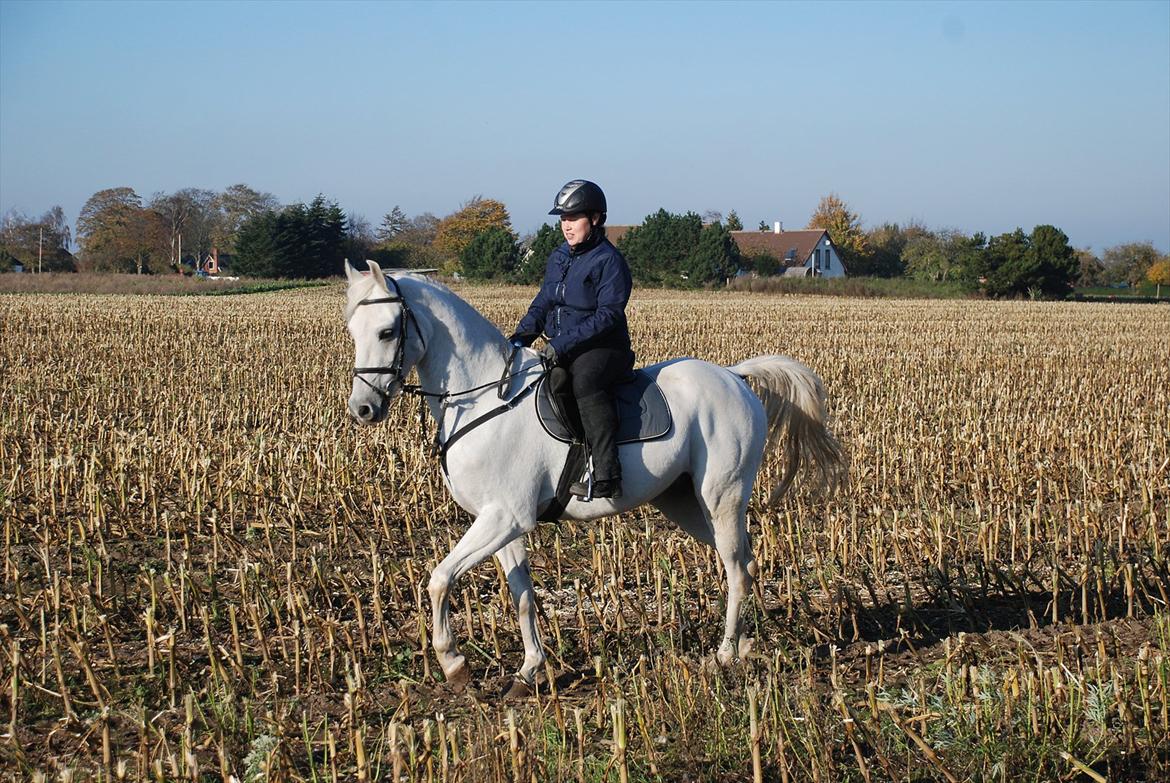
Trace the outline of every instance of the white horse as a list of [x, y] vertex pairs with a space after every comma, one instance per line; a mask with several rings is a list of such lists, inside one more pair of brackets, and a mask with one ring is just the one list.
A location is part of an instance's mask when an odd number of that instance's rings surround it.
[[[538, 514], [554, 496], [569, 446], [547, 435], [529, 403], [503, 409], [496, 385], [508, 371], [517, 373], [508, 385], [514, 399], [544, 372], [537, 353], [527, 348], [506, 368], [511, 346], [494, 324], [445, 287], [420, 275], [397, 272], [389, 277], [372, 261], [366, 275], [346, 263], [348, 290], [345, 317], [356, 351], [354, 378], [348, 408], [354, 420], [370, 426], [385, 419], [390, 404], [404, 392], [449, 393], [449, 397], [426, 396], [441, 439], [449, 444], [444, 479], [453, 497], [475, 520], [431, 575], [428, 588], [433, 610], [433, 646], [445, 677], [458, 688], [469, 682], [470, 670], [456, 646], [449, 621], [449, 594], [454, 582], [493, 553], [504, 572], [519, 616], [525, 656], [517, 675], [520, 690], [532, 684], [544, 661], [524, 536], [536, 527]], [[740, 603], [750, 590], [757, 569], [746, 530], [746, 513], [758, 470], [769, 445], [782, 448], [787, 466], [772, 499], [786, 491], [800, 462], [808, 462], [822, 480], [833, 481], [843, 469], [842, 449], [827, 428], [824, 386], [818, 376], [793, 358], [763, 355], [726, 368], [695, 359], [676, 360], [644, 368], [657, 381], [672, 410], [673, 426], [661, 439], [620, 445], [624, 495], [619, 499], [571, 500], [562, 519], [592, 520], [650, 503], [695, 539], [716, 548], [729, 579], [725, 631], [715, 657], [722, 666], [740, 657], [750, 642], [739, 635]], [[419, 387], [403, 383], [411, 370], [417, 370]], [[471, 429], [463, 429], [491, 412], [497, 414]], [[760, 397], [744, 380], [751, 377]]]

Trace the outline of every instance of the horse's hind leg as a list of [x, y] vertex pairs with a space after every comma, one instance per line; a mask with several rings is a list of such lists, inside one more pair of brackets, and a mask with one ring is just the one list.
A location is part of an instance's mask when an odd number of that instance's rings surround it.
[[752, 587], [756, 566], [746, 529], [746, 510], [751, 486], [745, 489], [737, 483], [729, 487], [707, 486], [703, 495], [697, 492], [689, 476], [685, 475], [652, 502], [665, 516], [698, 541], [716, 548], [724, 565], [729, 584], [725, 634], [717, 654], [720, 664], [725, 665], [746, 652], [751, 642], [739, 640], [738, 627], [740, 604]]
[[751, 486], [744, 487], [734, 481], [720, 486], [715, 482], [705, 482], [701, 490], [700, 501], [710, 519], [714, 534], [714, 543], [724, 566], [728, 581], [728, 593], [724, 635], [716, 655], [719, 665], [727, 665], [746, 653], [750, 646], [750, 640], [740, 640], [739, 617], [742, 600], [751, 592], [756, 567], [746, 527], [746, 513]]
[[546, 658], [541, 642], [537, 621], [537, 611], [533, 585], [529, 568], [524, 537], [520, 537], [508, 544], [495, 554], [506, 576], [510, 592], [518, 614], [520, 629], [525, 651], [524, 663], [516, 675], [530, 687]]

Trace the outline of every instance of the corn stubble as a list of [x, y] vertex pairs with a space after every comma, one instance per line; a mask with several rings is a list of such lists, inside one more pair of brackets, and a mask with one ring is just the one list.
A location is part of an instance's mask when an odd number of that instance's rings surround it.
[[[454, 598], [455, 627], [478, 680], [470, 694], [447, 689], [430, 654], [426, 576], [470, 521], [447, 497], [409, 402], [376, 429], [357, 429], [345, 417], [353, 349], [340, 323], [340, 288], [204, 300], [103, 296], [0, 296], [0, 496], [3, 530], [0, 666], [3, 774], [21, 780], [371, 780], [450, 781], [641, 780], [1164, 779], [1170, 770], [1170, 570], [1170, 312], [1155, 306], [889, 301], [639, 291], [629, 311], [641, 363], [690, 354], [725, 365], [761, 353], [789, 353], [826, 380], [837, 432], [851, 453], [849, 482], [832, 497], [815, 497], [799, 486], [775, 509], [762, 504], [781, 467], [765, 464], [749, 521], [762, 577], [745, 613], [755, 649], [729, 671], [708, 665], [720, 633], [724, 586], [718, 558], [647, 510], [596, 523], [541, 525], [530, 544], [549, 665], [535, 698], [508, 702], [500, 696], [522, 654], [504, 576], [489, 562], [469, 573]], [[530, 291], [473, 287], [462, 293], [504, 329], [516, 322]]]

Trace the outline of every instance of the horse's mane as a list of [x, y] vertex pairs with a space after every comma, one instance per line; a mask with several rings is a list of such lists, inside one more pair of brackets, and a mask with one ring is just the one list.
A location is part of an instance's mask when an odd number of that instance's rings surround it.
[[[347, 299], [344, 309], [344, 318], [347, 322], [356, 310], [360, 303], [370, 295], [377, 284], [376, 278], [371, 274], [366, 273], [362, 280], [347, 287]], [[403, 272], [394, 277], [395, 281], [405, 278], [410, 278], [445, 292], [454, 294], [445, 285], [433, 279], [419, 273]]]
[[[404, 271], [393, 276], [396, 281], [407, 279], [418, 282], [424, 287], [440, 294], [450, 306], [462, 310], [464, 317], [470, 321], [477, 320], [481, 321], [497, 333], [499, 328], [469, 303], [441, 282], [423, 274]], [[344, 315], [346, 322], [350, 319], [361, 301], [370, 296], [378, 282], [371, 274], [348, 288]]]

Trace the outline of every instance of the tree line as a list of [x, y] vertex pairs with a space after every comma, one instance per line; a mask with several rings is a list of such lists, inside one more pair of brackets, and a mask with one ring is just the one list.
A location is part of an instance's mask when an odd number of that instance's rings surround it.
[[[547, 256], [564, 241], [557, 223], [543, 225], [535, 233], [521, 237], [514, 229], [506, 206], [498, 200], [475, 195], [442, 219], [428, 212], [410, 217], [397, 205], [375, 226], [321, 194], [308, 203], [281, 205], [274, 195], [238, 183], [221, 192], [192, 188], [157, 194], [145, 201], [129, 186], [99, 190], [84, 204], [73, 235], [59, 206], [35, 221], [12, 211], [0, 221], [0, 270], [19, 264], [48, 271], [191, 272], [216, 247], [223, 267], [235, 274], [269, 277], [325, 277], [339, 274], [343, 260], [375, 259], [385, 268], [431, 268], [470, 279], [532, 284], [542, 280]], [[1110, 248], [1100, 257], [1072, 248], [1064, 231], [1048, 224], [995, 236], [889, 222], [866, 230], [860, 217], [836, 193], [821, 198], [806, 227], [828, 230], [850, 276], [912, 277], [959, 284], [990, 296], [1063, 297], [1075, 286], [1131, 286], [1164, 278], [1170, 263], [1151, 243], [1129, 243]], [[744, 228], [736, 211], [675, 214], [661, 208], [627, 231], [617, 243], [639, 284], [678, 287], [715, 286], [738, 274], [774, 275], [782, 271], [783, 260], [765, 252], [744, 256], [731, 233]], [[764, 220], [758, 230], [772, 230]]]
[[0, 219], [0, 271], [9, 271], [18, 263], [32, 271], [59, 272], [75, 271], [75, 259], [70, 249], [72, 244], [72, 233], [61, 206], [55, 206], [38, 219], [31, 219], [17, 211], [11, 211]]
[[[215, 248], [232, 254], [241, 226], [254, 216], [279, 205], [274, 195], [260, 192], [242, 183], [218, 192], [190, 187], [171, 193], [157, 193], [145, 201], [132, 187], [117, 187], [100, 190], [88, 198], [79, 215], [75, 235], [71, 236], [60, 207], [55, 207], [38, 221], [10, 211], [0, 223], [0, 259], [6, 269], [19, 262], [31, 270], [37, 270], [38, 236], [53, 236], [53, 264], [44, 263], [43, 271], [85, 271], [154, 273], [192, 270]], [[74, 240], [78, 251], [70, 251]]]
[[1159, 282], [1163, 262], [1170, 267], [1170, 258], [1160, 253], [1151, 242], [1127, 243], [1109, 248], [1099, 257], [1088, 251], [1072, 248], [1065, 233], [1053, 225], [1039, 225], [1026, 234], [1022, 228], [991, 237], [979, 232], [969, 235], [956, 229], [931, 229], [914, 221], [904, 225], [888, 222], [867, 230], [860, 219], [835, 193], [823, 198], [809, 221], [809, 227], [827, 228], [851, 275], [890, 277], [904, 276], [942, 282], [951, 281], [993, 297], [1035, 296], [1058, 297], [1066, 295], [1075, 287], [1135, 287], [1144, 282]]
[[[1102, 259], [1072, 247], [1065, 232], [1052, 225], [1038, 225], [1027, 233], [1021, 228], [991, 237], [981, 233], [967, 234], [954, 229], [930, 229], [915, 222], [905, 226], [888, 223], [866, 230], [857, 214], [835, 193], [822, 198], [807, 222], [807, 228], [828, 230], [850, 276], [912, 277], [956, 284], [991, 297], [1064, 297], [1076, 286], [1137, 284], [1158, 274], [1160, 260], [1170, 263], [1151, 243], [1130, 243], [1106, 250]], [[724, 220], [720, 212], [674, 214], [662, 208], [625, 233], [616, 244], [628, 260], [634, 279], [643, 285], [689, 287], [717, 285], [738, 274], [775, 275], [783, 270], [783, 260], [769, 253], [742, 254], [731, 232], [744, 230], [742, 222], [733, 209]], [[557, 224], [543, 226], [532, 236], [521, 240], [512, 231], [504, 205], [477, 197], [443, 220], [433, 224], [431, 265], [475, 279], [536, 283], [542, 278], [547, 255], [563, 241]], [[410, 224], [397, 208], [383, 220], [381, 252], [399, 248], [390, 265], [412, 266], [411, 259], [426, 259], [428, 251], [417, 245], [427, 239], [417, 233], [410, 239], [398, 237], [396, 227]], [[772, 231], [766, 222], [760, 220], [759, 231]]]

